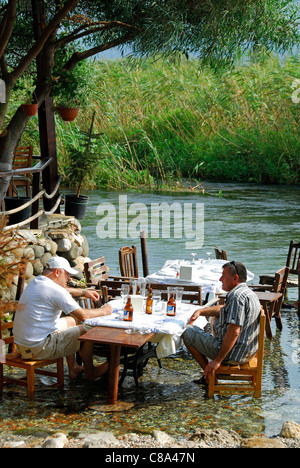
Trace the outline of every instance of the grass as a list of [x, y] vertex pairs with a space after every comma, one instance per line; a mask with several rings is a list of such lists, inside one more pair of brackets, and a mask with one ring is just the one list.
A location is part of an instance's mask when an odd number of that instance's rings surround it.
[[[82, 109], [76, 123], [66, 125], [57, 116], [56, 121], [59, 167], [62, 175], [67, 174], [68, 156], [66, 149], [70, 141], [78, 138], [79, 131], [85, 127], [84, 122], [89, 121], [91, 113], [96, 110], [95, 132], [103, 134], [99, 146], [99, 163], [97, 181], [99, 186], [117, 190], [127, 188], [163, 188], [178, 187], [178, 183], [187, 178], [279, 184], [298, 184], [300, 179], [299, 104], [292, 101], [293, 81], [300, 78], [299, 58], [293, 57], [283, 60], [274, 56], [254, 58], [250, 57], [234, 69], [218, 75], [207, 69], [201, 69], [199, 62], [183, 58], [180, 64], [151, 60], [135, 63], [126, 59], [112, 62], [92, 62], [89, 68], [89, 107]], [[36, 122], [31, 121], [25, 134], [37, 135]]]

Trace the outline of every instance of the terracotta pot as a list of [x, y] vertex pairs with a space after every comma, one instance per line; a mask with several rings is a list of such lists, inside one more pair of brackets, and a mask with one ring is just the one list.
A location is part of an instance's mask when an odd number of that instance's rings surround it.
[[64, 121], [71, 122], [75, 120], [78, 114], [79, 110], [79, 108], [70, 108], [58, 107], [57, 110]]
[[25, 114], [25, 115], [30, 116], [35, 116], [38, 110], [38, 104], [22, 104], [22, 108]]

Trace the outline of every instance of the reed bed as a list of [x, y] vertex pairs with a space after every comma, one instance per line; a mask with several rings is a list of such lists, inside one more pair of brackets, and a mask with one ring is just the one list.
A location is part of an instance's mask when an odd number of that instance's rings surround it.
[[[217, 74], [206, 68], [202, 68], [197, 60], [188, 60], [184, 58], [178, 63], [151, 59], [135, 62], [128, 59], [91, 62], [89, 68], [89, 106], [81, 110], [79, 118], [72, 124], [65, 124], [57, 117], [56, 123], [60, 172], [68, 178], [68, 143], [77, 138], [80, 130], [86, 126], [92, 112], [96, 110], [95, 132], [103, 134], [99, 145], [98, 185], [112, 189], [141, 188], [149, 189], [178, 187], [184, 179], [204, 179], [279, 184], [298, 184], [300, 177], [299, 103], [292, 96], [294, 91], [296, 98], [295, 80], [300, 78], [299, 57], [280, 58], [259, 56], [246, 58], [235, 69]], [[26, 133], [36, 134], [35, 123], [31, 123]]]

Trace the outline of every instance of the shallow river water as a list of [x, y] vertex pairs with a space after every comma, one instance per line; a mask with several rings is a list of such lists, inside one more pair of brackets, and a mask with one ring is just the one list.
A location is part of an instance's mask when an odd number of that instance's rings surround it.
[[[60, 430], [71, 433], [94, 430], [111, 430], [118, 434], [125, 432], [149, 432], [155, 429], [161, 429], [172, 435], [187, 436], [198, 427], [233, 429], [244, 435], [263, 433], [269, 436], [278, 434], [284, 421], [292, 420], [300, 424], [300, 322], [294, 309], [282, 310], [283, 322], [283, 332], [278, 332], [273, 323], [274, 341], [266, 340], [262, 397], [258, 399], [248, 396], [217, 397], [213, 400], [207, 399], [205, 389], [191, 382], [200, 371], [184, 347], [175, 355], [162, 360], [163, 368], [159, 368], [154, 360], [150, 361], [141, 380], [141, 387], [137, 389], [132, 378], [128, 376], [119, 393], [119, 400], [135, 405], [127, 411], [111, 412], [104, 411], [107, 381], [103, 380], [92, 384], [84, 381], [69, 382], [67, 377], [64, 391], [49, 390], [44, 384], [50, 381], [44, 377], [38, 380], [36, 398], [28, 402], [22, 390], [7, 386], [0, 401], [0, 429], [31, 433]], [[99, 191], [91, 192], [87, 216], [82, 223], [82, 231], [89, 240], [91, 259], [104, 255], [113, 275], [118, 273], [118, 251], [121, 246], [135, 243], [139, 248], [139, 239], [134, 239], [134, 231], [148, 228], [149, 234], [147, 241], [150, 274], [159, 269], [167, 259], [184, 258], [191, 259], [191, 252], [207, 259], [207, 251], [213, 253], [215, 244], [226, 251], [230, 260], [241, 260], [254, 274], [257, 282], [259, 274], [273, 272], [285, 265], [289, 241], [300, 237], [300, 187], [263, 186], [203, 183], [204, 194], [175, 194], [114, 193]], [[170, 232], [168, 232], [168, 208], [175, 202], [175, 216], [170, 218]], [[156, 217], [155, 206], [164, 202], [162, 216]], [[295, 290], [289, 290], [289, 301], [297, 298]], [[154, 226], [155, 221], [160, 227], [160, 231], [156, 231]]]

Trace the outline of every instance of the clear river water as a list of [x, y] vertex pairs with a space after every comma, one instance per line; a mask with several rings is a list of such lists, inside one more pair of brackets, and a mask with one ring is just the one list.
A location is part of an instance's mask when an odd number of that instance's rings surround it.
[[[259, 433], [271, 436], [279, 433], [284, 421], [292, 420], [300, 424], [300, 323], [295, 309], [286, 308], [282, 311], [283, 321], [283, 331], [279, 332], [273, 324], [274, 341], [266, 340], [262, 397], [256, 400], [251, 396], [228, 396], [209, 400], [204, 389], [191, 382], [199, 373], [198, 367], [183, 346], [177, 354], [162, 360], [163, 368], [159, 368], [154, 360], [149, 362], [141, 379], [141, 387], [137, 389], [132, 378], [128, 376], [119, 393], [119, 400], [135, 405], [126, 411], [108, 412], [104, 410], [107, 383], [104, 379], [93, 384], [83, 381], [69, 382], [67, 376], [65, 389], [61, 392], [47, 389], [45, 377], [38, 383], [36, 396], [33, 401], [26, 401], [23, 390], [7, 387], [0, 402], [0, 427], [2, 431], [13, 430], [25, 433], [44, 431], [82, 432], [97, 430], [110, 430], [118, 434], [126, 432], [149, 432], [155, 429], [163, 430], [172, 435], [189, 436], [196, 428], [219, 428], [236, 430], [243, 436]], [[139, 231], [146, 230], [149, 235], [147, 242], [150, 273], [158, 271], [167, 259], [191, 258], [191, 252], [206, 259], [208, 251], [213, 258], [215, 245], [226, 250], [229, 259], [242, 261], [255, 275], [254, 283], [262, 273], [273, 273], [284, 266], [290, 240], [300, 240], [300, 186], [260, 186], [244, 184], [223, 184], [204, 182], [202, 192], [185, 194], [178, 192], [173, 194], [126, 192], [120, 193], [97, 190], [89, 193], [90, 198], [86, 218], [81, 222], [83, 234], [88, 238], [90, 249], [89, 255], [92, 259], [104, 255], [112, 274], [119, 274], [118, 263], [118, 251], [121, 246], [136, 244], [140, 257]], [[288, 296], [290, 302], [297, 298], [296, 290], [290, 288]], [[141, 260], [139, 256], [139, 267], [142, 274]]]

